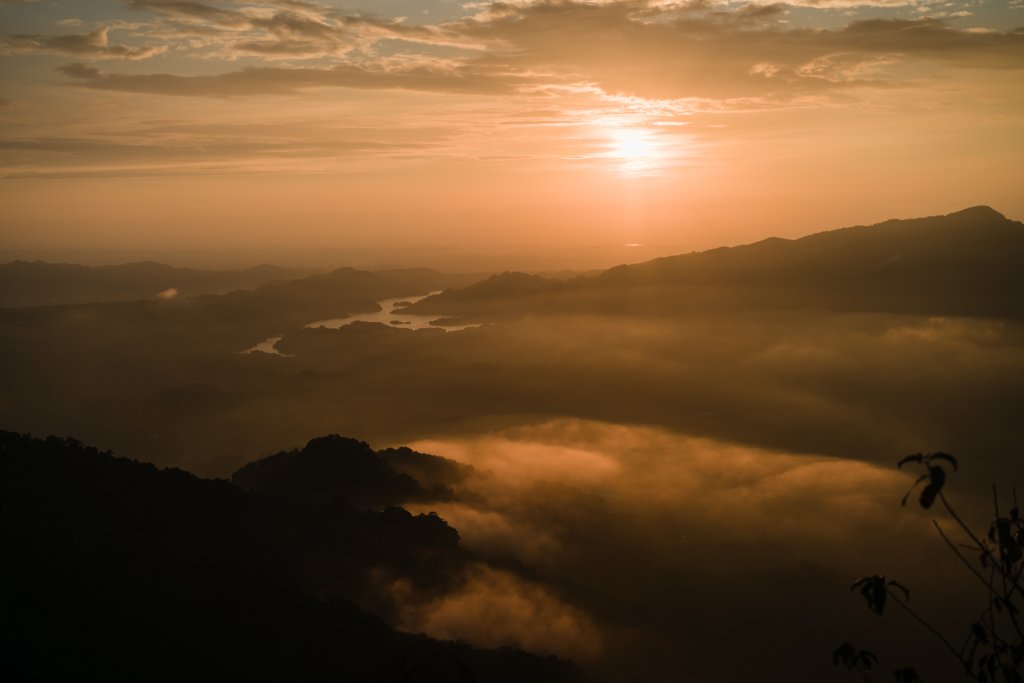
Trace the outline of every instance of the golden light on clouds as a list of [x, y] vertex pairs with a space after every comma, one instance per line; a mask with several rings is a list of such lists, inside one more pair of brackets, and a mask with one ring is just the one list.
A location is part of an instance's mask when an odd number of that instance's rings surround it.
[[[257, 222], [289, 223], [288, 238], [310, 245], [342, 244], [374, 235], [381, 244], [484, 242], [622, 243], [623, 214], [646, 243], [710, 246], [902, 216], [938, 214], [977, 204], [990, 204], [1012, 216], [1024, 212], [1018, 177], [1024, 154], [1024, 95], [1019, 87], [1024, 60], [1022, 13], [1000, 3], [880, 1], [803, 2], [785, 5], [620, 0], [498, 3], [388, 0], [355, 8], [332, 1], [174, 2], [155, 0], [93, 4], [58, 0], [51, 2], [0, 2], [0, 200], [8, 210], [0, 238], [9, 246], [40, 247], [62, 245], [107, 246], [134, 241], [200, 247], [232, 241], [246, 226], [226, 225], [240, 198], [261, 204]], [[197, 208], [186, 222], [138, 214], [129, 178], [149, 178], [168, 201]], [[84, 195], [114, 213], [114, 223], [75, 202]], [[615, 181], [633, 185], [627, 206], [618, 203]], [[213, 178], [224, 193], [178, 180]], [[519, 213], [512, 234], [502, 224], [510, 205]], [[260, 175], [282, 179], [269, 193]], [[145, 237], [132, 227], [147, 222]]]

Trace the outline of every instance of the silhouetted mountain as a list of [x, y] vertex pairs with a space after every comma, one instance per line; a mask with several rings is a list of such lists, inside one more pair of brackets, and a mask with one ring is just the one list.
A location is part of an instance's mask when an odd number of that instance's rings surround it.
[[359, 511], [339, 503], [302, 503], [248, 493], [223, 480], [202, 480], [180, 470], [162, 470], [54, 437], [44, 440], [0, 431], [0, 523], [5, 553], [5, 578], [0, 593], [0, 639], [5, 677], [14, 680], [178, 681], [183, 680], [320, 681], [578, 681], [577, 671], [565, 662], [508, 649], [490, 651], [398, 633], [346, 600], [363, 592], [367, 584], [358, 577], [368, 574], [406, 576], [414, 587], [440, 586], [458, 573], [458, 535], [439, 518], [391, 508], [379, 513]]
[[172, 290], [183, 296], [253, 289], [273, 283], [309, 276], [317, 271], [305, 269], [289, 269], [265, 264], [239, 271], [214, 271], [175, 267], [153, 262], [142, 262], [108, 266], [90, 267], [75, 264], [16, 261], [0, 265], [0, 307], [18, 307], [79, 304], [147, 299]]
[[[426, 469], [429, 462], [435, 475], [443, 468], [444, 459], [413, 452], [407, 448], [396, 456], [375, 453], [367, 443], [335, 435], [312, 439], [303, 449], [278, 453], [248, 464], [233, 473], [232, 482], [248, 490], [291, 499], [328, 502], [340, 497], [358, 506], [379, 506], [450, 499], [453, 491], [440, 481], [424, 487], [416, 478], [393, 468], [391, 460]], [[448, 472], [455, 472], [455, 468], [448, 468]]]
[[481, 297], [495, 296], [520, 295], [524, 293], [547, 291], [556, 281], [542, 277], [518, 272], [505, 272], [490, 277], [474, 285], [467, 290], [462, 290], [463, 293], [470, 291]]
[[502, 276], [500, 283], [489, 280], [459, 291], [449, 291], [414, 304], [410, 312], [479, 318], [549, 312], [618, 313], [667, 313], [693, 311], [789, 309], [1024, 317], [1024, 300], [1016, 294], [1024, 289], [1024, 225], [1008, 219], [989, 207], [975, 207], [949, 215], [881, 223], [819, 233], [795, 240], [773, 238], [748, 245], [663, 258], [641, 264], [618, 266], [598, 275], [564, 282], [542, 282], [535, 278]]
[[400, 447], [378, 451], [378, 455], [385, 459], [394, 471], [409, 475], [423, 486], [447, 488], [462, 482], [476, 470], [470, 465], [462, 464], [449, 459], [434, 455], [421, 453], [405, 447]]
[[413, 313], [438, 314], [460, 314], [484, 311], [493, 306], [498, 306], [546, 297], [565, 290], [569, 282], [578, 282], [579, 278], [573, 281], [554, 280], [535, 275], [518, 272], [503, 272], [463, 288], [452, 288], [411, 305], [404, 310]]

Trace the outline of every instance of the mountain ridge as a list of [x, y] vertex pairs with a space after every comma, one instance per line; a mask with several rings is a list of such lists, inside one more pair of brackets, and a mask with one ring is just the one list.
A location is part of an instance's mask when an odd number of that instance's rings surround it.
[[320, 272], [313, 269], [298, 269], [262, 264], [239, 270], [207, 270], [177, 267], [149, 260], [113, 265], [91, 266], [69, 263], [56, 263], [37, 260], [16, 260], [0, 264], [0, 308], [83, 304], [147, 299], [169, 290], [181, 295], [217, 294], [235, 290], [250, 290], [275, 283], [310, 276]]
[[803, 309], [1024, 317], [1024, 306], [1011, 292], [1024, 286], [1018, 265], [1024, 262], [1024, 225], [986, 206], [975, 206], [948, 215], [911, 219], [893, 219], [869, 226], [855, 226], [814, 233], [796, 239], [770, 238], [752, 243], [660, 258], [637, 264], [616, 266], [598, 274], [562, 282], [527, 280], [507, 272], [461, 290], [450, 290], [412, 305], [410, 312], [438, 314], [475, 320], [537, 312], [627, 313], [705, 311], [720, 309]]

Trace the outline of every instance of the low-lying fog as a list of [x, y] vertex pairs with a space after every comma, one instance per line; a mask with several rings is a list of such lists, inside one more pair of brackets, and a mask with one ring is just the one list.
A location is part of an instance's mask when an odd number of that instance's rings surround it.
[[[488, 646], [511, 645], [572, 657], [608, 680], [691, 681], [805, 681], [834, 679], [830, 653], [841, 641], [852, 640], [899, 665], [914, 660], [924, 672], [930, 659], [943, 657], [902, 613], [876, 618], [848, 588], [858, 576], [883, 572], [912, 586], [915, 607], [944, 624], [967, 616], [974, 597], [959, 565], [930, 527], [931, 516], [898, 502], [912, 479], [894, 468], [829, 457], [788, 453], [675, 434], [660, 429], [561, 419], [474, 437], [416, 441], [411, 447], [473, 465], [480, 474], [460, 486], [452, 503], [427, 505], [458, 529], [467, 548], [508, 568], [480, 567], [458, 592], [425, 603], [410, 599], [402, 627]], [[970, 501], [977, 496], [953, 482], [950, 496]]]

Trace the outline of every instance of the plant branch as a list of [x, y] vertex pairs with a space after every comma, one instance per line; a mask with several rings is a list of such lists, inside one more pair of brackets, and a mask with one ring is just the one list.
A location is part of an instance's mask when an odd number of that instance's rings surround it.
[[958, 514], [941, 491], [938, 496], [947, 511], [951, 517], [971, 539], [976, 545], [978, 550], [984, 551], [986, 547], [984, 543], [977, 537], [971, 529]]
[[[976, 545], [979, 551], [984, 552], [988, 550], [987, 545], [980, 539], [976, 535], [958, 514], [940, 490], [938, 497], [951, 517]], [[1009, 580], [1015, 589], [1024, 593], [1018, 581], [1020, 575], [1019, 571], [1016, 577], [1010, 575], [1002, 565], [1001, 558], [993, 557], [993, 565], [997, 567], [1000, 574]]]
[[955, 544], [950, 540], [936, 520], [931, 521], [942, 539], [964, 565], [985, 587], [991, 591], [992, 587], [989, 582], [985, 579], [963, 555], [957, 548]]
[[902, 600], [892, 591], [887, 589], [890, 598], [912, 617], [916, 621], [938, 639], [957, 660], [961, 665], [965, 665], [965, 662], [959, 651], [952, 645], [946, 637]]

